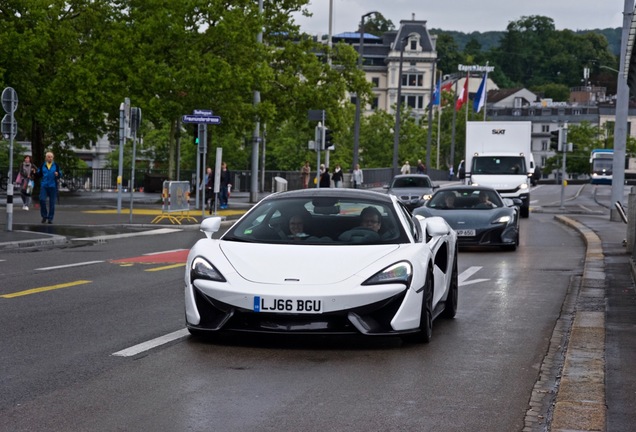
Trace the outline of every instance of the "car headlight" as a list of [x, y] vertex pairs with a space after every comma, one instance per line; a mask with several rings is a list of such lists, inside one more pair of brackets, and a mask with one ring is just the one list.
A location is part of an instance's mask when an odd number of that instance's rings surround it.
[[425, 194], [422, 196], [422, 200], [427, 201], [431, 199], [432, 195], [433, 194]]
[[413, 271], [412, 266], [409, 262], [399, 262], [388, 267], [366, 280], [362, 285], [371, 285], [393, 283], [402, 283], [408, 286], [411, 280]]
[[527, 183], [523, 183], [521, 184], [520, 184], [519, 188], [522, 190], [528, 189], [528, 187]]
[[197, 257], [193, 259], [190, 270], [190, 280], [192, 281], [196, 279], [203, 279], [215, 281], [220, 282], [226, 282], [226, 280], [220, 272], [210, 263], [205, 259], [201, 257]]
[[511, 217], [506, 215], [507, 216], [502, 216], [492, 221], [492, 224], [506, 224], [510, 222], [511, 221]]

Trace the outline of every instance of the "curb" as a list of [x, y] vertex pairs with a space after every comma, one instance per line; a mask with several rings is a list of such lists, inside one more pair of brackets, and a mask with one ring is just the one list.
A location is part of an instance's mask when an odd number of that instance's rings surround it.
[[53, 234], [42, 233], [42, 236], [47, 236], [44, 238], [29, 239], [23, 240], [10, 242], [0, 243], [0, 250], [18, 249], [38, 247], [45, 246], [55, 246], [64, 245], [68, 243], [67, 237]]
[[589, 228], [575, 220], [564, 216], [554, 216], [557, 221], [574, 229], [582, 236], [586, 244], [585, 262], [578, 295], [575, 302], [573, 323], [565, 352], [565, 360], [555, 400], [550, 430], [555, 432], [578, 431], [598, 431], [605, 430], [607, 411], [605, 389], [605, 267], [601, 238]]

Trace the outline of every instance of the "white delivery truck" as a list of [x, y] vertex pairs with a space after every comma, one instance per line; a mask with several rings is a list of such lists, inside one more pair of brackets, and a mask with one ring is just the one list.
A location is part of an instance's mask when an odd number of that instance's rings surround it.
[[534, 171], [534, 162], [531, 150], [531, 121], [468, 121], [466, 127], [466, 155], [463, 167], [465, 184], [483, 185], [493, 187], [505, 198], [517, 198], [521, 200], [520, 215], [526, 219], [529, 215], [531, 177]]

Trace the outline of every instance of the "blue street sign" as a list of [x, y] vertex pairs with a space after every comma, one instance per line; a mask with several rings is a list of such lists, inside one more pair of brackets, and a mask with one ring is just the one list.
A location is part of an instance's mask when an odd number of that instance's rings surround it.
[[208, 124], [221, 124], [221, 116], [211, 116], [189, 115], [182, 115], [182, 122], [185, 123]]

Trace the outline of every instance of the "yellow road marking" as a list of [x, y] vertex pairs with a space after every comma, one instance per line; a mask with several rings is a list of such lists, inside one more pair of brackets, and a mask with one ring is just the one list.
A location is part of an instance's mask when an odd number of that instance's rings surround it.
[[92, 281], [84, 280], [79, 280], [77, 281], [55, 285], [31, 289], [23, 291], [0, 295], [0, 297], [5, 298], [11, 298], [44, 292], [58, 289], [76, 286], [85, 284], [92, 283]]
[[[162, 209], [133, 209], [133, 214], [138, 215], [150, 215], [154, 216], [163, 214]], [[104, 209], [100, 210], [88, 210], [82, 211], [82, 213], [91, 214], [107, 214], [111, 215], [118, 214], [118, 211], [115, 209]], [[225, 210], [218, 210], [216, 215], [224, 216], [233, 215], [237, 215], [245, 213], [245, 210], [233, 210], [227, 209]], [[202, 213], [201, 210], [190, 210], [182, 212], [184, 215], [191, 216], [201, 216]], [[130, 214], [130, 210], [123, 209], [120, 214]], [[206, 216], [209, 216], [208, 212], [206, 211]]]
[[148, 269], [144, 270], [147, 272], [151, 272], [165, 270], [181, 267], [185, 266], [185, 263], [178, 263], [176, 264], [175, 264], [159, 267]]

